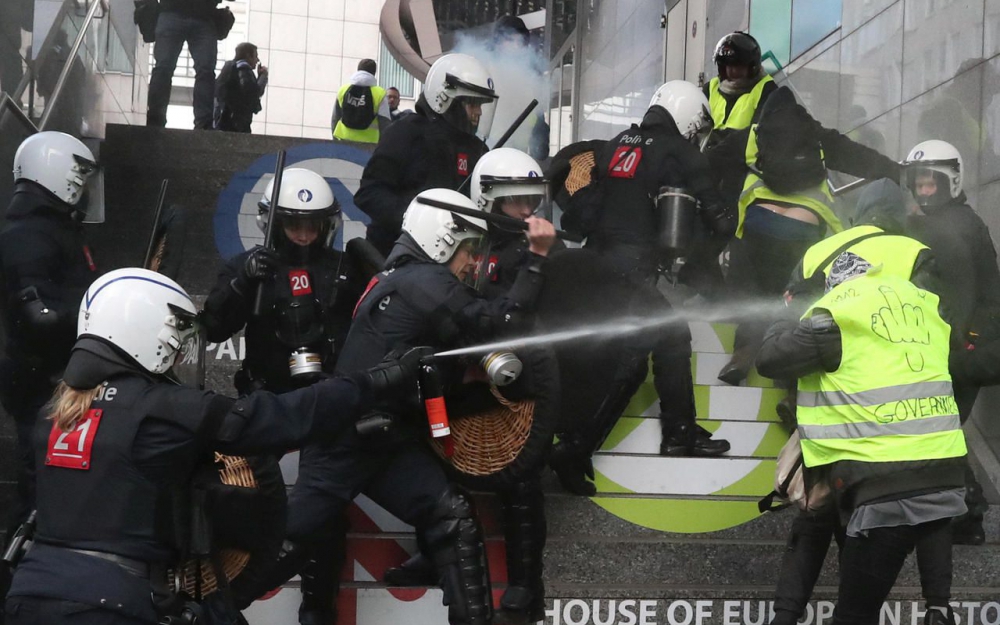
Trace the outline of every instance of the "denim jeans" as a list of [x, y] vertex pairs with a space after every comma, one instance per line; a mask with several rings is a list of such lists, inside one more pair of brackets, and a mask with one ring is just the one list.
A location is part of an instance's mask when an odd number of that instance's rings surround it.
[[162, 127], [166, 125], [166, 112], [169, 103], [172, 79], [178, 58], [186, 41], [193, 62], [195, 71], [195, 83], [193, 93], [194, 127], [198, 129], [210, 129], [212, 125], [215, 73], [217, 57], [217, 38], [214, 23], [210, 17], [193, 17], [174, 12], [161, 12], [157, 22], [154, 52], [155, 66], [151, 73], [148, 98], [147, 125]]

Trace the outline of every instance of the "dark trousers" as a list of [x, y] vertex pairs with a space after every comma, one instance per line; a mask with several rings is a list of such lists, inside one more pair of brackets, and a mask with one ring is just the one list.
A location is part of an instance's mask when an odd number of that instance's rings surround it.
[[[816, 513], [800, 513], [793, 523], [791, 534], [784, 554], [775, 592], [775, 620], [771, 623], [779, 625], [795, 624], [804, 613], [823, 566], [831, 540], [835, 538], [843, 556], [846, 536], [836, 511], [832, 510]], [[917, 538], [915, 546], [923, 596], [929, 605], [946, 606], [951, 597], [952, 566], [951, 536], [946, 522], [943, 530], [921, 532]]]
[[[747, 210], [743, 238], [734, 240], [730, 247], [730, 264], [729, 281], [736, 293], [745, 299], [777, 298], [782, 295], [796, 266], [810, 247], [822, 238], [821, 227], [779, 215], [752, 204]], [[754, 318], [743, 321], [738, 327], [735, 339], [735, 348], [746, 348], [756, 352], [772, 319], [762, 318]]]
[[179, 56], [186, 41], [194, 65], [195, 81], [193, 96], [194, 128], [199, 129], [208, 129], [212, 128], [215, 73], [217, 54], [217, 35], [212, 19], [186, 16], [175, 12], [162, 12], [159, 16], [156, 29], [156, 40], [153, 50], [155, 65], [151, 72], [147, 106], [147, 125], [162, 127], [166, 125], [166, 113], [169, 102], [173, 76]]
[[927, 539], [936, 541], [944, 539], [935, 535], [942, 535], [950, 541], [949, 518], [918, 525], [878, 528], [869, 531], [867, 536], [847, 537], [840, 558], [840, 581], [837, 604], [834, 613], [834, 625], [870, 625], [878, 622], [882, 604], [888, 596], [908, 555], [920, 541]]
[[364, 440], [350, 428], [334, 444], [308, 444], [301, 450], [298, 479], [289, 499], [288, 535], [291, 540], [309, 543], [333, 520], [340, 517], [354, 498], [363, 492], [395, 516], [421, 530], [450, 483], [436, 460], [417, 440], [402, 439], [386, 444], [377, 444]]
[[129, 617], [115, 612], [76, 602], [54, 599], [18, 596], [7, 599], [5, 605], [6, 625], [150, 625], [154, 622]]

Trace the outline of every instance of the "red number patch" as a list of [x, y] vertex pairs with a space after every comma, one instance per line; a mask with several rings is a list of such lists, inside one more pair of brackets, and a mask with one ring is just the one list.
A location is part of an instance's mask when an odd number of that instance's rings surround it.
[[293, 296], [308, 295], [312, 293], [311, 283], [309, 273], [304, 270], [289, 270], [289, 277], [290, 286]]
[[458, 153], [457, 158], [457, 171], [458, 175], [463, 176], [467, 176], [469, 173], [469, 161], [467, 153]]
[[356, 304], [352, 314], [352, 320], [356, 315], [359, 307], [369, 293], [379, 282], [378, 274], [377, 276], [372, 277]]
[[91, 455], [93, 443], [99, 426], [103, 411], [99, 409], [90, 409], [71, 432], [65, 432], [54, 425], [50, 433], [45, 463], [45, 465], [80, 470], [88, 470], [91, 466]]
[[642, 149], [639, 147], [627, 146], [619, 146], [615, 151], [613, 156], [609, 165], [609, 175], [612, 177], [633, 179], [638, 166], [642, 157]]

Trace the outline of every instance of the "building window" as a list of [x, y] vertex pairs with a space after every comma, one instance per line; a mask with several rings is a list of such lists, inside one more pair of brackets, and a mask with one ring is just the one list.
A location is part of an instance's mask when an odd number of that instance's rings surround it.
[[416, 90], [414, 85], [415, 81], [413, 76], [406, 71], [393, 57], [383, 42], [380, 46], [377, 76], [378, 84], [385, 88], [394, 87], [398, 89], [402, 98], [414, 98]]
[[[750, 32], [760, 42], [763, 54], [771, 53], [778, 65], [784, 66], [805, 52], [841, 26], [842, 0], [752, 0], [750, 8]], [[769, 71], [777, 68], [769, 66]]]

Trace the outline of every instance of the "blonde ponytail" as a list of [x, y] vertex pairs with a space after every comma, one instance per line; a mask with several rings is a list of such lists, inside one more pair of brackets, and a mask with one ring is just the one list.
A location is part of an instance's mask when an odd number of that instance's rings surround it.
[[85, 414], [103, 386], [103, 383], [91, 389], [75, 389], [60, 381], [46, 407], [48, 414], [48, 419], [53, 420], [58, 428], [66, 433], [72, 431]]

